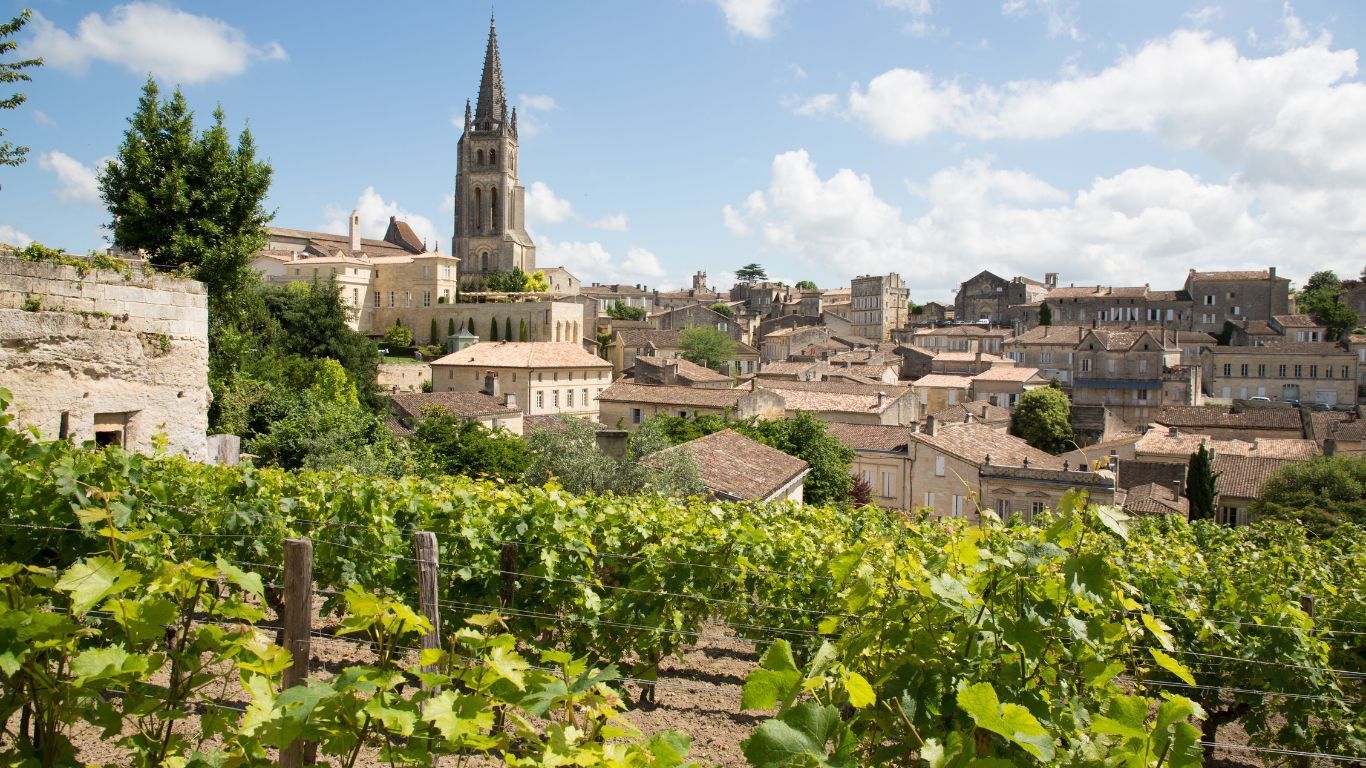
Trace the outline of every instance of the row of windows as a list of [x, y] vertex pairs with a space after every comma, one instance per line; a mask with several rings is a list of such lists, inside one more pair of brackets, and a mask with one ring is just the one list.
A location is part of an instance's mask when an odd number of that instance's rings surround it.
[[[575, 389], [564, 389], [564, 402], [566, 408], [575, 408]], [[555, 389], [550, 391], [551, 409], [559, 409], [561, 401], [561, 390]], [[545, 407], [545, 390], [535, 392], [535, 408], [542, 411]], [[578, 402], [585, 407], [590, 404], [589, 388], [583, 388]], [[601, 388], [596, 392], [600, 394]]]
[[[1276, 378], [1287, 378], [1287, 374], [1293, 370], [1293, 378], [1305, 378], [1306, 369], [1308, 374], [1307, 378], [1320, 378], [1320, 370], [1323, 374], [1322, 378], [1331, 379], [1335, 378], [1333, 366], [1312, 364], [1307, 365], [1299, 364], [1292, 365], [1281, 364], [1276, 367]], [[1237, 365], [1238, 376], [1248, 378], [1251, 374], [1251, 366], [1247, 362]], [[1256, 377], [1261, 378], [1267, 377], [1268, 368], [1267, 364], [1257, 364], [1256, 369]], [[1222, 365], [1223, 377], [1232, 377], [1234, 373], [1234, 364], [1226, 363]], [[1344, 364], [1340, 369], [1340, 378], [1350, 378], [1350, 367]]]

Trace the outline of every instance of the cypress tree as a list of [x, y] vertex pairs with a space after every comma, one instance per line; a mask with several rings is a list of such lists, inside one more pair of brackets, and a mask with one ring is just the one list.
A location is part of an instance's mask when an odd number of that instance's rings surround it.
[[432, 317], [430, 324], [429, 344], [434, 344], [438, 343], [438, 326], [436, 318]]
[[477, 336], [473, 317], [470, 317], [467, 322], [467, 329], [470, 334]]
[[1051, 308], [1047, 302], [1043, 302], [1040, 307], [1039, 314], [1039, 326], [1052, 326], [1052, 313]]
[[447, 337], [455, 335], [456, 331], [456, 325], [454, 317], [448, 319], [448, 324]]
[[519, 337], [519, 341], [524, 342], [528, 341], [527, 327], [525, 319], [520, 320]]
[[499, 334], [498, 325], [495, 318], [491, 318], [490, 323], [490, 341], [499, 341]]
[[506, 318], [504, 332], [504, 339], [510, 341], [511, 341], [513, 336], [512, 331], [511, 319], [510, 316]]
[[1205, 446], [1201, 445], [1198, 451], [1192, 454], [1188, 466], [1186, 496], [1189, 502], [1189, 520], [1214, 519], [1217, 475], [1212, 472], [1211, 455]]

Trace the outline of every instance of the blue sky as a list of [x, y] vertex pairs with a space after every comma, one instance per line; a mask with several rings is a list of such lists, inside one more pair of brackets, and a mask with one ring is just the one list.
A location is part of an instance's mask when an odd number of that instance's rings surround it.
[[[1005, 275], [1060, 272], [1063, 282], [1179, 286], [1187, 270], [1276, 266], [1298, 282], [1320, 267], [1354, 277], [1366, 262], [1366, 99], [1357, 59], [1366, 33], [1366, 5], [1359, 2], [1092, 3], [1040, 0], [950, 3], [943, 0], [708, 0], [504, 2], [495, 4], [508, 99], [520, 108], [522, 177], [541, 265], [564, 264], [587, 280], [679, 286], [698, 268], [724, 287], [736, 266], [758, 260], [776, 277], [838, 286], [859, 273], [899, 271], [918, 301], [949, 299], [958, 282], [987, 267]], [[249, 120], [261, 153], [275, 166], [270, 203], [280, 227], [338, 229], [356, 206], [375, 237], [394, 213], [448, 249], [457, 119], [477, 89], [490, 9], [485, 3], [265, 3], [35, 2], [34, 21], [20, 37], [25, 51], [48, 59], [25, 89], [30, 102], [0, 116], [11, 140], [33, 148], [27, 165], [0, 170], [0, 241], [33, 239], [77, 251], [99, 246], [106, 217], [93, 184], [94, 168], [114, 153], [147, 71], [183, 88], [201, 123], [221, 104], [234, 128]]]

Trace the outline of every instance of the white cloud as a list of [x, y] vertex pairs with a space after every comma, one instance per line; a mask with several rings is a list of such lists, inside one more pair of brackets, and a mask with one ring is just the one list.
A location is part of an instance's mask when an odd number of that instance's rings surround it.
[[607, 283], [644, 284], [656, 289], [665, 290], [676, 287], [679, 283], [670, 279], [655, 254], [643, 248], [631, 247], [623, 260], [617, 260], [599, 241], [558, 241], [529, 232], [537, 244], [537, 264], [563, 266], [587, 284], [594, 282]]
[[1254, 183], [1234, 174], [1226, 183], [1210, 183], [1184, 171], [1142, 166], [1093, 180], [1090, 186], [1068, 193], [1027, 172], [997, 168], [979, 158], [942, 170], [911, 189], [923, 200], [925, 211], [912, 217], [879, 197], [867, 177], [845, 168], [823, 179], [804, 150], [776, 156], [769, 187], [722, 211], [728, 228], [739, 237], [757, 236], [762, 246], [755, 258], [792, 257], [841, 281], [858, 274], [898, 271], [910, 280], [913, 297], [945, 300], [968, 274], [984, 267], [1006, 276], [1061, 272], [1064, 283], [1179, 287], [1188, 268], [1225, 269], [1277, 267], [1301, 284], [1313, 269], [1335, 269], [1340, 274], [1357, 274], [1366, 244], [1366, 188], [1303, 190], [1280, 184]]
[[556, 195], [545, 183], [536, 180], [526, 190], [525, 199], [526, 217], [529, 225], [551, 224], [562, 223], [575, 215], [570, 201]]
[[1059, 0], [1005, 0], [1002, 5], [1002, 13], [1008, 16], [1023, 16], [1040, 14], [1046, 17], [1048, 24], [1048, 34], [1050, 38], [1067, 37], [1075, 41], [1084, 39], [1078, 25], [1076, 4]]
[[0, 224], [0, 243], [2, 243], [22, 248], [33, 242], [33, 238], [12, 226], [7, 224]]
[[716, 0], [726, 19], [728, 26], [732, 32], [758, 39], [766, 39], [771, 35], [773, 23], [782, 11], [783, 0]]
[[608, 231], [624, 232], [628, 230], [628, 220], [626, 214], [620, 212], [615, 214], [603, 217], [594, 221], [590, 222], [590, 226], [596, 229]]
[[[101, 201], [96, 171], [68, 155], [58, 151], [50, 151], [39, 156], [38, 160], [40, 169], [55, 173], [60, 184], [54, 192], [59, 200], [65, 203], [97, 203]], [[100, 161], [96, 167], [103, 165], [105, 161]]]
[[1327, 38], [1271, 56], [1251, 59], [1240, 54], [1232, 40], [1211, 38], [1208, 33], [1184, 30], [1148, 43], [1097, 74], [1073, 74], [1055, 81], [1019, 81], [967, 90], [954, 81], [937, 81], [926, 72], [895, 68], [872, 79], [864, 89], [855, 84], [848, 97], [850, 113], [878, 135], [897, 142], [916, 141], [938, 131], [952, 131], [979, 139], [1049, 139], [1082, 132], [1137, 132], [1154, 134], [1181, 148], [1198, 148], [1232, 167], [1241, 167], [1249, 177], [1286, 183], [1366, 184], [1366, 134], [1358, 129], [1366, 122], [1366, 84], [1352, 80], [1358, 72], [1356, 50], [1331, 50]]
[[1218, 5], [1208, 5], [1189, 12], [1185, 14], [1185, 18], [1196, 28], [1204, 28], [1215, 22], [1222, 20], [1224, 15], [1223, 9]]
[[34, 109], [31, 113], [36, 123], [45, 127], [57, 127], [57, 122], [43, 111]]
[[1307, 27], [1294, 10], [1291, 3], [1287, 1], [1283, 4], [1281, 26], [1282, 30], [1277, 42], [1284, 48], [1292, 48], [1302, 45], [1310, 39], [1310, 33]]
[[932, 11], [932, 0], [879, 0], [881, 5], [906, 11], [914, 15], [929, 15]]
[[[547, 126], [547, 122], [538, 114], [557, 109], [558, 105], [555, 99], [549, 95], [539, 94], [522, 94], [518, 96], [519, 118], [518, 124], [519, 134], [528, 137], [533, 137], [543, 132]], [[463, 127], [463, 114], [459, 120], [459, 127]]]
[[815, 95], [803, 100], [797, 101], [791, 105], [791, 109], [795, 114], [803, 116], [819, 116], [836, 113], [840, 106], [840, 98], [838, 94], [829, 93]]
[[788, 72], [796, 79], [801, 80], [806, 79], [808, 75], [805, 69], [798, 64], [794, 63], [788, 63]]
[[[441, 246], [441, 238], [436, 227], [429, 218], [404, 209], [394, 201], [385, 201], [372, 185], [361, 193], [354, 206], [360, 217], [360, 227], [363, 238], [381, 239], [387, 230], [391, 216], [407, 222], [419, 238], [432, 249]], [[321, 231], [344, 234], [349, 232], [350, 209], [328, 204], [324, 211], [325, 221], [318, 226]]]
[[106, 17], [93, 12], [80, 20], [73, 33], [60, 29], [36, 11], [31, 22], [33, 35], [25, 45], [25, 52], [43, 57], [47, 65], [82, 74], [92, 61], [119, 64], [138, 74], [147, 73], [184, 83], [195, 83], [241, 74], [253, 62], [264, 60], [284, 60], [288, 57], [282, 46], [274, 42], [259, 46], [251, 44], [241, 31], [218, 19], [193, 14], [156, 3], [132, 2], [112, 9]]
[[555, 99], [549, 95], [539, 94], [523, 94], [519, 96], [518, 105], [523, 111], [547, 111], [556, 109], [558, 105]]

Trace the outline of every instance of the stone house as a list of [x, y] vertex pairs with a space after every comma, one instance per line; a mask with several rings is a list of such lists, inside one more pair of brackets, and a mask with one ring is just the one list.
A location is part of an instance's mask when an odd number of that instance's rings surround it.
[[832, 336], [830, 329], [824, 326], [799, 326], [777, 329], [763, 336], [760, 341], [761, 361], [765, 363], [785, 361], [812, 346], [824, 344], [830, 341]]
[[960, 352], [981, 352], [997, 355], [1002, 353], [1004, 342], [1013, 335], [1011, 331], [1004, 329], [995, 329], [972, 325], [956, 325], [939, 328], [923, 328], [914, 330], [908, 339], [910, 345], [937, 351]]
[[851, 381], [827, 381], [811, 382], [755, 379], [755, 387], [776, 393], [784, 401], [785, 415], [793, 416], [800, 412], [807, 412], [827, 423], [906, 425], [913, 423], [918, 413], [910, 387], [893, 385], [856, 383]]
[[1052, 325], [1035, 327], [1006, 341], [1003, 350], [1005, 356], [1015, 361], [1017, 365], [1038, 368], [1045, 379], [1058, 378], [1062, 384], [1070, 386], [1072, 380], [1073, 356], [1075, 349], [1090, 329], [1080, 325]]
[[1139, 461], [1184, 463], [1203, 446], [1216, 456], [1222, 455], [1297, 461], [1307, 461], [1320, 454], [1320, 449], [1313, 440], [1257, 437], [1250, 440], [1224, 440], [1211, 438], [1209, 435], [1185, 432], [1175, 427], [1161, 428], [1156, 426], [1143, 434], [1133, 445], [1134, 458]]
[[797, 381], [820, 381], [830, 372], [830, 365], [827, 361], [817, 360], [805, 361], [781, 361], [762, 363], [756, 377], [761, 380], [767, 379], [775, 379]]
[[[490, 430], [503, 430], [520, 437], [524, 431], [524, 414], [514, 395], [509, 393], [496, 397], [486, 391], [476, 392], [405, 392], [383, 395], [388, 404], [390, 413], [385, 423], [396, 435], [405, 436], [412, 433], [416, 425], [428, 409], [439, 409], [459, 420], [476, 422]], [[490, 377], [488, 385], [493, 385]]]
[[1023, 276], [1007, 280], [989, 271], [983, 271], [962, 283], [955, 299], [954, 306], [956, 318], [962, 321], [975, 321], [982, 319], [994, 322], [1005, 321], [1010, 306], [1034, 303], [1042, 300], [1049, 290], [1056, 286], [1057, 275], [1049, 273], [1044, 283]]
[[872, 501], [883, 508], [911, 511], [915, 506], [911, 489], [912, 464], [909, 448], [911, 428], [902, 426], [832, 423], [827, 428], [829, 433], [856, 453], [851, 472], [864, 478], [872, 490]]
[[579, 344], [566, 342], [480, 342], [431, 362], [434, 392], [483, 392], [496, 398], [511, 395], [527, 415], [563, 414], [594, 419], [599, 413], [598, 397], [611, 383], [612, 364], [586, 351]]
[[703, 415], [717, 415], [728, 421], [751, 418], [772, 419], [783, 418], [785, 403], [779, 394], [766, 389], [749, 387], [726, 389], [716, 389], [678, 385], [648, 385], [619, 381], [606, 388], [598, 398], [600, 422], [608, 427], [634, 430], [651, 418], [661, 415], [695, 419]]
[[1188, 329], [1217, 333], [1222, 331], [1225, 321], [1259, 320], [1268, 321], [1275, 315], [1285, 315], [1291, 312], [1288, 278], [1277, 276], [1275, 266], [1263, 271], [1234, 271], [1200, 272], [1191, 268], [1183, 288], [1192, 303], [1192, 321]]
[[909, 314], [909, 323], [934, 325], [949, 320], [954, 313], [954, 307], [940, 302], [931, 301], [918, 306], [914, 312]]
[[1284, 439], [1300, 439], [1305, 438], [1301, 409], [1280, 407], [1266, 408], [1253, 408], [1237, 411], [1224, 406], [1166, 406], [1154, 410], [1149, 418], [1152, 423], [1168, 428], [1177, 428], [1183, 433], [1202, 434], [1218, 440], [1234, 440], [1251, 441], [1257, 438]]
[[12, 392], [15, 427], [33, 427], [44, 440], [61, 439], [122, 447], [139, 453], [153, 453], [162, 438], [169, 453], [200, 460], [206, 459], [209, 404], [207, 298], [202, 283], [155, 274], [124, 274], [110, 270], [80, 270], [73, 266], [28, 262], [0, 253], [0, 386]]
[[[1148, 285], [1115, 287], [1096, 284], [1092, 286], [1079, 286], [1071, 285], [1050, 290], [1045, 300], [1052, 312], [1052, 322], [1058, 325], [1075, 325], [1097, 327], [1116, 325], [1123, 326], [1146, 325], [1171, 329], [1189, 328], [1191, 304], [1189, 296], [1182, 291], [1160, 291], [1151, 289]], [[1032, 328], [1037, 322], [1037, 311], [1019, 318]]]
[[812, 471], [807, 462], [727, 429], [661, 451], [642, 460], [647, 466], [672, 453], [687, 453], [696, 464], [699, 478], [712, 497], [719, 500], [767, 502], [778, 501], [803, 502], [805, 477]]
[[[1181, 397], [1179, 387], [1189, 372], [1172, 370], [1179, 365], [1181, 351], [1162, 330], [1138, 329], [1090, 329], [1078, 345], [1075, 354], [1072, 403], [1079, 406], [1103, 406], [1128, 423], [1145, 422], [1151, 409], [1168, 404], [1190, 404], [1190, 396]], [[1170, 372], [1174, 375], [1173, 392], [1166, 391], [1168, 380], [1164, 375]]]
[[1274, 401], [1298, 401], [1334, 405], [1355, 405], [1357, 401], [1357, 385], [1359, 374], [1359, 356], [1340, 343], [1322, 342], [1284, 342], [1254, 347], [1214, 347], [1206, 349], [1203, 358], [1205, 394], [1225, 400], [1267, 397]]
[[1017, 366], [1013, 360], [996, 354], [984, 353], [980, 351], [970, 352], [936, 351], [930, 361], [930, 373], [963, 376], [974, 376], [995, 368], [1012, 368]]
[[851, 280], [851, 306], [852, 334], [880, 341], [889, 340], [891, 330], [905, 326], [907, 321], [908, 289], [899, 275], [895, 272], [885, 275], [859, 276]]
[[972, 378], [965, 376], [938, 374], [929, 374], [913, 381], [911, 387], [918, 404], [918, 413], [934, 413], [964, 402], [971, 401], [970, 393], [972, 386]]
[[1072, 466], [1064, 460], [1035, 449], [1024, 441], [973, 421], [940, 425], [936, 419], [927, 419], [925, 430], [910, 434], [913, 490], [917, 508], [926, 508], [933, 517], [961, 518], [976, 522], [981, 521], [981, 510], [990, 509], [1003, 519], [1019, 513], [1027, 520], [1049, 508], [1053, 508], [1068, 491], [1079, 488], [1089, 489], [1092, 501], [1112, 504], [1114, 497], [1114, 478], [1111, 474]]
[[1012, 413], [1010, 409], [994, 405], [985, 400], [975, 400], [955, 405], [929, 415], [936, 419], [937, 424], [941, 425], [953, 423], [976, 422], [1002, 433], [1008, 432], [1012, 419]]
[[[633, 366], [637, 355], [656, 355], [668, 358], [681, 357], [683, 353], [680, 331], [642, 328], [621, 328], [615, 332], [605, 351], [606, 357], [613, 367], [614, 378]], [[731, 359], [721, 362], [721, 369], [728, 368], [731, 375], [738, 376], [756, 372], [759, 368], [760, 356], [758, 350], [737, 341]]]
[[1211, 462], [1211, 470], [1216, 476], [1216, 520], [1222, 524], [1232, 526], [1244, 526], [1255, 522], [1249, 508], [1262, 494], [1262, 488], [1274, 473], [1295, 460], [1223, 454], [1216, 454]]
[[718, 313], [703, 305], [695, 304], [657, 312], [651, 317], [654, 327], [660, 330], [673, 331], [681, 331], [698, 327], [714, 328], [725, 333], [738, 343], [747, 341], [744, 326], [732, 318]]
[[969, 393], [974, 400], [986, 401], [1001, 408], [1013, 408], [1025, 392], [1040, 387], [1049, 386], [1049, 381], [1043, 377], [1038, 369], [1034, 368], [1010, 366], [996, 366], [971, 377], [972, 385]]
[[734, 387], [734, 380], [729, 376], [695, 364], [682, 358], [668, 358], [658, 355], [642, 355], [636, 357], [634, 365], [631, 370], [631, 382], [636, 384], [682, 386], [716, 389], [730, 389]]

